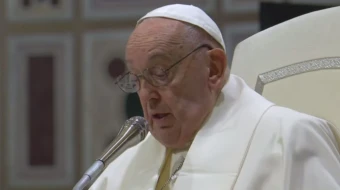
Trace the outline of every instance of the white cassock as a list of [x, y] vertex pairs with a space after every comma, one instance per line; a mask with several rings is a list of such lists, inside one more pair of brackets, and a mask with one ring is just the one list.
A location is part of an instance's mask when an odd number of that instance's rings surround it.
[[[198, 132], [187, 154], [183, 165], [171, 183], [171, 189], [176, 190], [304, 190], [335, 190], [340, 189], [340, 160], [339, 149], [334, 136], [327, 121], [275, 105], [262, 97], [246, 85], [244, 81], [235, 75], [231, 75], [229, 81], [223, 89], [213, 111], [204, 124], [202, 129]], [[166, 148], [162, 145], [149, 134], [144, 141], [127, 151], [111, 163], [89, 190], [154, 190], [165, 158]]]

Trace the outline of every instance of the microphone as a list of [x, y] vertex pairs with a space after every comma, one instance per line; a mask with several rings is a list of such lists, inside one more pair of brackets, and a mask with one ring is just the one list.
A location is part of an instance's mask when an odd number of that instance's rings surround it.
[[131, 147], [136, 145], [145, 139], [146, 136], [149, 131], [148, 128], [149, 126], [146, 120], [142, 117], [138, 116], [134, 116], [127, 120], [121, 128], [117, 136], [98, 159], [94, 163], [85, 173], [83, 176], [74, 187], [73, 190], [82, 190], [86, 187], [94, 182], [104, 170], [107, 165], [119, 156], [126, 150]]

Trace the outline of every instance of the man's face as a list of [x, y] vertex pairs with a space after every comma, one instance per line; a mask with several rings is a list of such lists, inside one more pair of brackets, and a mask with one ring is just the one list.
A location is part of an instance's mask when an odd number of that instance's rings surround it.
[[[209, 59], [207, 52], [208, 48], [200, 48], [169, 71], [170, 82], [165, 86], [155, 87], [143, 78], [139, 78], [140, 82], [140, 89], [138, 92], [145, 117], [150, 124], [151, 128], [150, 131], [154, 137], [164, 145], [173, 148], [182, 148], [192, 141], [194, 136], [201, 126], [206, 116], [209, 114], [213, 100], [208, 83], [209, 73], [209, 69], [208, 65]], [[182, 34], [185, 30], [185, 25], [177, 21], [166, 19], [156, 18], [146, 20], [137, 27], [131, 36], [127, 45], [126, 52], [127, 65], [131, 73], [138, 74], [142, 73], [146, 68], [159, 67], [165, 70], [171, 65], [201, 44], [194, 45], [187, 45], [183, 39]]]

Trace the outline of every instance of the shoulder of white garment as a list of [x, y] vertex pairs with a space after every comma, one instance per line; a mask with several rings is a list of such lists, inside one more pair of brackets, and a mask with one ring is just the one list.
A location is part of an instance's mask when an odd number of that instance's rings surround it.
[[237, 184], [235, 189], [254, 189], [269, 190], [276, 189], [280, 190], [287, 189], [313, 190], [336, 189], [340, 189], [340, 156], [337, 147], [337, 143], [331, 129], [332, 126], [326, 120], [302, 113], [286, 108], [278, 106], [271, 106], [262, 116], [258, 124], [246, 159]]
[[[127, 150], [113, 162], [110, 163], [92, 185], [89, 189], [90, 190], [108, 190], [109, 186], [109, 180], [111, 185], [114, 181], [119, 179], [120, 178], [116, 176], [123, 173], [127, 166], [129, 162], [133, 157], [133, 156], [136, 152], [137, 147], [133, 147]], [[126, 167], [121, 167], [122, 165]]]
[[91, 190], [106, 190], [107, 188], [107, 180], [108, 180], [106, 176], [101, 176], [103, 177], [98, 178], [98, 180], [96, 180], [96, 182], [88, 189]]
[[321, 142], [321, 141], [333, 146], [334, 149], [338, 149], [336, 140], [332, 130], [334, 126], [326, 120], [293, 110], [287, 108], [276, 106], [271, 107], [263, 117], [268, 117], [276, 121], [276, 126], [282, 138], [288, 143], [287, 146], [293, 146], [297, 143], [302, 143], [310, 144], [313, 138], [315, 143], [316, 141]]
[[[108, 186], [108, 180], [112, 177], [113, 173], [114, 170], [115, 172], [115, 168], [120, 164], [116, 165], [119, 158], [113, 163], [109, 164], [106, 168], [96, 180], [91, 186], [89, 189], [90, 190], [107, 190]], [[124, 156], [124, 155], [125, 154], [121, 155]]]
[[281, 168], [283, 180], [282, 183], [287, 189], [301, 189], [305, 190], [310, 189], [316, 190], [331, 189], [340, 189], [340, 157], [339, 148], [334, 134], [332, 131], [332, 124], [323, 119], [288, 109], [274, 106], [269, 114], [271, 115], [275, 114], [277, 118], [277, 129], [274, 135], [279, 136], [275, 139], [279, 139], [275, 144], [276, 147], [280, 147], [281, 151]]
[[[332, 129], [334, 126], [326, 120], [303, 113], [298, 112], [290, 109], [277, 106], [272, 106], [263, 117], [262, 120], [267, 120], [267, 123], [270, 119], [270, 126], [266, 127], [274, 127], [275, 134], [280, 144], [281, 144], [284, 158], [295, 158], [300, 156], [305, 157], [307, 156], [312, 157], [323, 158], [328, 156], [333, 157], [340, 162], [339, 147]], [[339, 163], [337, 163], [340, 168]]]

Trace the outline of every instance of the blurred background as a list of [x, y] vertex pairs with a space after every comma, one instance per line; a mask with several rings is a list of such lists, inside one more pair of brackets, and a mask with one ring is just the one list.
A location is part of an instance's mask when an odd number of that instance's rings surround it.
[[275, 0], [269, 1], [245, 0], [125, 0], [3, 0], [0, 3], [0, 163], [0, 190], [64, 190], [71, 189], [85, 171], [95, 160], [115, 137], [125, 120], [136, 115], [143, 116], [137, 94], [124, 94], [114, 84], [114, 79], [126, 70], [123, 61], [125, 44], [138, 18], [154, 8], [171, 3], [193, 4], [205, 10], [216, 22], [222, 31], [227, 48], [229, 65], [231, 64], [234, 48], [239, 42], [260, 31], [287, 20], [309, 12], [339, 5], [340, 0]]

